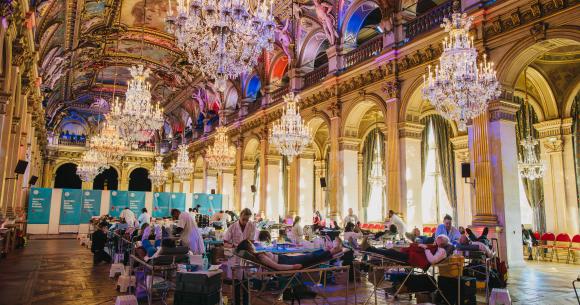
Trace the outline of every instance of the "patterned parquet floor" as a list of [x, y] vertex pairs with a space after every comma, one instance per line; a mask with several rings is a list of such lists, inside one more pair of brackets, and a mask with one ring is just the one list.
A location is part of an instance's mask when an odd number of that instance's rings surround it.
[[[80, 246], [76, 240], [64, 239], [55, 240], [31, 240], [26, 248], [9, 254], [7, 258], [0, 260], [0, 305], [40, 304], [44, 305], [103, 304], [114, 304], [115, 297], [120, 294], [115, 288], [115, 282], [108, 278], [109, 266], [105, 264], [94, 267], [92, 263], [92, 254], [87, 249]], [[513, 304], [566, 305], [578, 304], [571, 283], [580, 273], [580, 265], [538, 262], [527, 262], [522, 266], [510, 268], [510, 283], [508, 287], [512, 297]], [[335, 286], [331, 303], [344, 304], [344, 300], [337, 297], [343, 294], [344, 287]], [[363, 284], [358, 290], [358, 303], [370, 292], [370, 284]], [[414, 301], [387, 302], [382, 294], [379, 298], [379, 304], [413, 304]], [[348, 304], [355, 304], [351, 294]], [[229, 295], [230, 288], [226, 287], [223, 292]]]

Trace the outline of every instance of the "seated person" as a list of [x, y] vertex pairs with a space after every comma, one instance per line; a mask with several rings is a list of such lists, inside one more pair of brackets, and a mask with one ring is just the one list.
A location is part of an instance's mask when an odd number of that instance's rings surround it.
[[153, 256], [157, 250], [157, 248], [161, 246], [162, 234], [161, 227], [157, 226], [154, 228], [155, 232], [151, 231], [151, 226], [145, 226], [145, 223], [144, 226], [141, 242], [142, 240], [142, 247], [146, 252], [149, 257]]
[[377, 248], [370, 246], [366, 238], [363, 241], [361, 245], [361, 249], [368, 252], [376, 253], [391, 259], [406, 263], [412, 266], [426, 270], [433, 264], [443, 261], [448, 255], [453, 247], [450, 245], [448, 237], [442, 234], [435, 239], [435, 244], [429, 245], [412, 243], [409, 247], [401, 248], [398, 250], [393, 249]]
[[94, 255], [93, 260], [94, 264], [96, 265], [104, 261], [107, 263], [111, 263], [112, 259], [111, 257], [104, 249], [108, 239], [107, 235], [108, 231], [108, 223], [103, 222], [98, 225], [98, 229], [92, 235], [92, 240], [91, 251]]
[[258, 235], [258, 241], [264, 243], [271, 243], [271, 235], [269, 231], [265, 230], [261, 230]]
[[459, 238], [461, 235], [458, 229], [452, 225], [452, 217], [449, 215], [445, 215], [444, 218], [443, 223], [438, 226], [435, 233], [435, 237], [437, 237], [441, 235], [443, 235], [447, 236], [451, 244], [455, 244], [458, 242]]
[[413, 242], [415, 242], [421, 244], [431, 244], [435, 242], [435, 240], [433, 236], [422, 235], [420, 230], [419, 229], [415, 227], [412, 231], [413, 232], [409, 232], [405, 233], [405, 237]]
[[335, 242], [333, 247], [325, 250], [317, 250], [317, 251], [301, 255], [278, 255], [267, 252], [256, 252], [255, 248], [252, 242], [246, 239], [239, 243], [236, 249], [236, 252], [245, 251], [256, 259], [258, 263], [265, 265], [275, 270], [297, 270], [303, 268], [304, 266], [308, 266], [331, 259], [335, 255], [342, 252], [342, 242]]
[[388, 230], [382, 232], [378, 232], [374, 237], [374, 240], [378, 240], [381, 236], [385, 236], [382, 238], [392, 240], [396, 239], [397, 235], [398, 235], [398, 231], [397, 227], [393, 224], [391, 224], [388, 229]]
[[359, 247], [357, 240], [358, 239], [363, 237], [363, 233], [359, 231], [360, 232], [355, 232], [356, 228], [354, 224], [352, 222], [348, 222], [345, 227], [344, 238], [345, 241], [349, 243], [352, 247], [357, 248]]
[[488, 227], [484, 227], [484, 228], [481, 235], [478, 237], [477, 238], [470, 228], [466, 228], [465, 231], [470, 240], [474, 242], [480, 242], [484, 244], [488, 247], [490, 247], [490, 242], [488, 238], [487, 237], [489, 231]]
[[458, 250], [469, 251], [480, 251], [482, 252], [489, 258], [493, 257], [493, 253], [488, 247], [488, 246], [481, 242], [475, 241], [471, 241], [466, 235], [462, 235], [459, 240], [459, 245], [458, 243], [457, 248]]

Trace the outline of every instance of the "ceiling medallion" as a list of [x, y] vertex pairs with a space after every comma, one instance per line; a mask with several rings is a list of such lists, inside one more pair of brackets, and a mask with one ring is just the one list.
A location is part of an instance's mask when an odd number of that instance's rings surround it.
[[304, 123], [300, 114], [298, 105], [299, 97], [295, 96], [293, 92], [292, 92], [284, 96], [284, 100], [286, 103], [281, 119], [274, 123], [271, 134], [270, 140], [278, 149], [281, 154], [287, 157], [289, 162], [291, 162], [294, 156], [298, 156], [311, 141], [311, 131]]
[[166, 20], [167, 31], [175, 36], [179, 47], [186, 52], [189, 62], [201, 72], [216, 81], [216, 86], [221, 90], [225, 89], [224, 82], [228, 79], [232, 79], [243, 73], [250, 73], [258, 61], [263, 49], [272, 50], [274, 39], [275, 24], [272, 12], [272, 0], [258, 0], [250, 2], [249, 0], [193, 0], [189, 1], [177, 0], [177, 10], [173, 12], [171, 0], [169, 2]]
[[[497, 98], [500, 94], [500, 86], [492, 63], [486, 61], [486, 55], [483, 56], [483, 62], [478, 65], [477, 60], [477, 50], [474, 45], [473, 38], [469, 37], [469, 30], [473, 21], [473, 17], [468, 18], [466, 14], [459, 13], [457, 9], [452, 15], [452, 20], [445, 18], [442, 26], [449, 35], [443, 42], [443, 51], [440, 57], [440, 64], [432, 71], [430, 65], [427, 75], [424, 75], [423, 97], [429, 100], [440, 114], [447, 119], [457, 121], [459, 131], [466, 131], [467, 121], [485, 112], [489, 101]], [[460, 5], [454, 1], [454, 10]]]
[[236, 149], [232, 146], [230, 146], [228, 137], [226, 133], [226, 128], [222, 126], [218, 127], [217, 126], [214, 144], [208, 148], [206, 159], [210, 167], [215, 169], [220, 172], [232, 165], [235, 161], [236, 153]]
[[110, 115], [121, 134], [127, 141], [134, 142], [144, 142], [150, 139], [154, 131], [162, 127], [164, 122], [163, 111], [158, 104], [152, 106], [151, 99], [150, 85], [146, 80], [151, 72], [149, 68], [146, 68], [142, 65], [130, 67], [130, 71], [132, 78], [128, 84], [125, 101], [122, 105], [116, 97]]
[[181, 181], [188, 180], [191, 173], [193, 172], [194, 168], [189, 158], [189, 155], [186, 144], [181, 144], [178, 149], [177, 162], [172, 163], [172, 171], [175, 176]]
[[163, 158], [162, 156], [158, 156], [157, 155], [155, 164], [153, 170], [149, 172], [149, 176], [148, 176], [152, 183], [156, 186], [160, 186], [164, 184], [166, 182], [167, 178], [167, 173], [164, 168], [163, 163]]

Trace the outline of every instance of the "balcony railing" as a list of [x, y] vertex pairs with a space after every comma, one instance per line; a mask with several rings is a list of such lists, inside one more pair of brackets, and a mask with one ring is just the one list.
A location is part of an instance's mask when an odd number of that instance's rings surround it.
[[452, 1], [448, 1], [422, 14], [415, 19], [409, 22], [405, 26], [405, 36], [407, 41], [412, 39], [422, 34], [431, 30], [439, 27], [445, 17], [449, 17], [452, 13]]
[[133, 151], [150, 152], [154, 152], [155, 151], [155, 147], [153, 146], [140, 146], [142, 147], [132, 148]]
[[383, 35], [379, 35], [361, 44], [355, 49], [346, 54], [344, 59], [345, 61], [345, 69], [367, 60], [368, 59], [379, 54], [383, 47]]
[[252, 102], [247, 104], [247, 113], [250, 114], [251, 114], [257, 111], [261, 108], [262, 98], [257, 98]]
[[58, 145], [69, 146], [77, 146], [84, 147], [86, 143], [86, 140], [73, 140], [61, 138], [59, 138], [58, 141]]
[[289, 93], [289, 88], [287, 85], [286, 87], [282, 87], [275, 90], [270, 93], [272, 104], [275, 104], [282, 101], [283, 100], [283, 96]]
[[304, 88], [307, 88], [320, 82], [323, 78], [327, 76], [329, 71], [328, 64], [325, 64], [305, 74], [304, 79]]

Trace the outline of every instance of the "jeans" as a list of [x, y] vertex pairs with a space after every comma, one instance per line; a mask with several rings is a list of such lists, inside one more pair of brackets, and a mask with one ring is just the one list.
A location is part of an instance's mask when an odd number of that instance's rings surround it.
[[306, 254], [302, 255], [291, 256], [285, 255], [278, 255], [278, 264], [289, 265], [300, 264], [303, 266], [309, 266], [332, 258], [332, 254], [328, 251], [324, 250], [318, 250], [311, 253]]
[[403, 262], [408, 262], [410, 256], [406, 253], [400, 252], [396, 250], [392, 249], [377, 248], [373, 247], [370, 247], [365, 250], [368, 252], [379, 254], [388, 258]]
[[160, 247], [161, 245], [161, 240], [155, 240], [155, 241], [154, 245], [151, 244], [151, 240], [143, 240], [142, 242], [142, 246], [147, 253], [147, 256], [151, 257], [152, 256], [156, 253], [157, 249], [157, 247]]
[[94, 264], [97, 264], [101, 262], [102, 261], [106, 261], [104, 262], [111, 263], [112, 261], [112, 259], [110, 255], [103, 250], [105, 249], [99, 249], [101, 250], [96, 250], [93, 252], [94, 254], [93, 260]]

